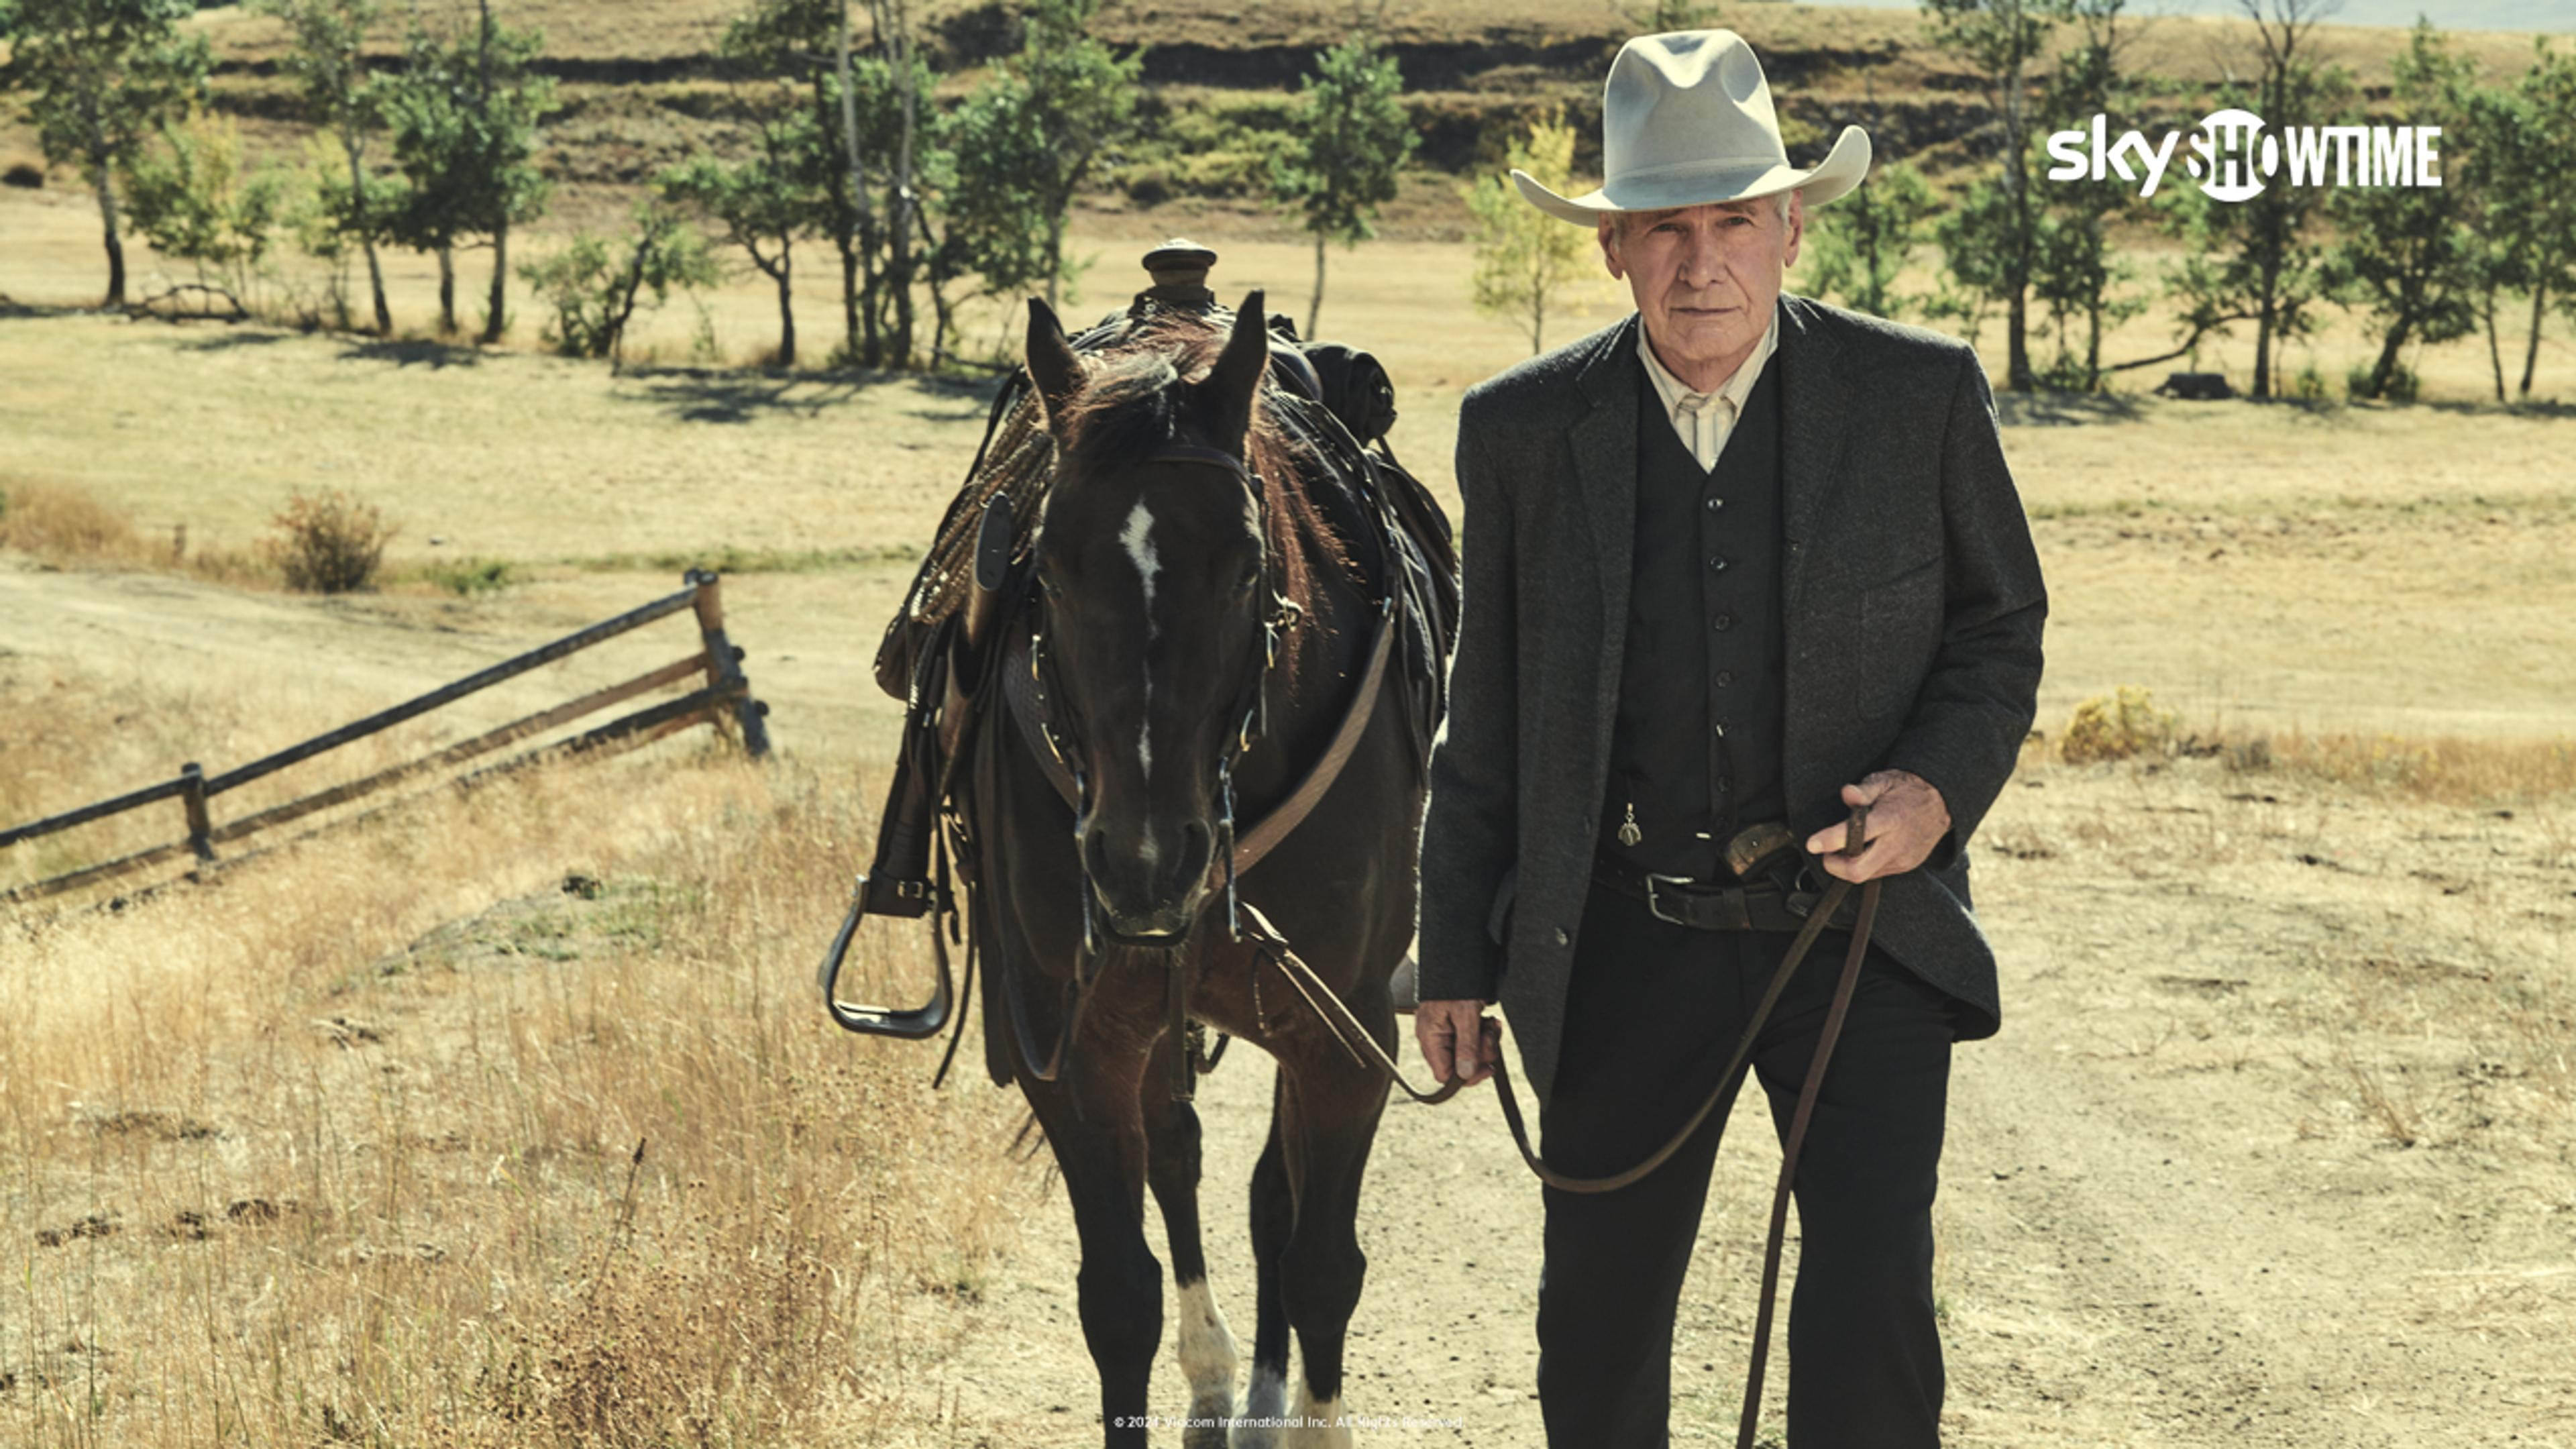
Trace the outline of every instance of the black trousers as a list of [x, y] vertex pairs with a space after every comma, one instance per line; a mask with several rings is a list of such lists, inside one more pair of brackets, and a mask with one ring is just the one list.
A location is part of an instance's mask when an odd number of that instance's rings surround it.
[[[1787, 1319], [1789, 1449], [1909, 1449], [1936, 1445], [1945, 1380], [1933, 1313], [1931, 1226], [1953, 1030], [1949, 997], [1871, 949], [1809, 1127], [1793, 1192], [1802, 1252]], [[1793, 937], [1780, 932], [1706, 932], [1654, 919], [1641, 902], [1595, 884], [1576, 946], [1557, 1078], [1541, 1120], [1543, 1156], [1560, 1171], [1595, 1177], [1630, 1168], [1669, 1138], [1710, 1090]], [[1727, 1111], [1722, 1106], [1659, 1171], [1619, 1191], [1585, 1196], [1545, 1187], [1544, 1267], [1539, 1296], [1539, 1393], [1550, 1446], [1573, 1449], [1658, 1449], [1667, 1444], [1674, 1321]], [[1819, 938], [1756, 1043], [1752, 1063], [1785, 1135], [1849, 942], [1830, 930]], [[1752, 1305], [1759, 1275], [1724, 1286]], [[1731, 1442], [1732, 1413], [1706, 1438]]]

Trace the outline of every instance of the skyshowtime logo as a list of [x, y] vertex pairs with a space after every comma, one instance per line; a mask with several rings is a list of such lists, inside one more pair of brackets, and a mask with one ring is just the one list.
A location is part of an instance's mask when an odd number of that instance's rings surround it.
[[[2437, 146], [2441, 127], [2330, 126], [2289, 128], [2267, 135], [2262, 118], [2242, 109], [2224, 109], [2203, 117], [2183, 164], [2205, 194], [2221, 202], [2243, 202], [2263, 192], [2270, 179], [2283, 179], [2289, 186], [2440, 187]], [[2053, 181], [2102, 180], [2113, 171], [2126, 181], [2143, 181], [2139, 196], [2153, 198], [2185, 133], [2169, 130], [2155, 147], [2134, 129], [2109, 142], [2107, 116], [2096, 114], [2088, 131], [2058, 131], [2048, 137], [2047, 152], [2056, 163], [2045, 175]]]

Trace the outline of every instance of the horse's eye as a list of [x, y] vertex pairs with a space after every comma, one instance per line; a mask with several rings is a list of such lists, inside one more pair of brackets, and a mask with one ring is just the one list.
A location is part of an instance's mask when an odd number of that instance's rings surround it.
[[1236, 581], [1235, 586], [1237, 592], [1249, 592], [1257, 583], [1260, 576], [1258, 564], [1247, 564]]

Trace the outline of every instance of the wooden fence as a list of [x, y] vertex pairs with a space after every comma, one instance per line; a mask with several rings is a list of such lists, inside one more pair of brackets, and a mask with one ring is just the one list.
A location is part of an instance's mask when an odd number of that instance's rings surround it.
[[[748, 751], [756, 757], [767, 754], [766, 707], [751, 696], [741, 665], [743, 654], [725, 636], [718, 575], [692, 569], [677, 592], [502, 662], [393, 707], [229, 770], [208, 776], [197, 762], [185, 763], [176, 777], [0, 832], [0, 849], [175, 798], [181, 803], [186, 834], [179, 840], [0, 892], [0, 903], [41, 899], [190, 855], [200, 866], [217, 861], [217, 848], [389, 787], [465, 762], [693, 676], [704, 680], [697, 689], [468, 775], [469, 779], [567, 754], [633, 748], [732, 711]], [[694, 612], [701, 636], [700, 652], [393, 767], [216, 825], [213, 802], [229, 791], [457, 701], [471, 694], [684, 610]]]

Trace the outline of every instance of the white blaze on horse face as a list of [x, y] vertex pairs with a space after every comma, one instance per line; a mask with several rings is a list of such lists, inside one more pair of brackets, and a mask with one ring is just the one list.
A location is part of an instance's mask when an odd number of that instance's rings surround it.
[[1183, 1374], [1190, 1388], [1192, 1417], [1221, 1419], [1232, 1417], [1234, 1377], [1239, 1363], [1239, 1348], [1205, 1278], [1179, 1286], [1178, 1354]]
[[[1148, 644], [1157, 633], [1154, 611], [1155, 581], [1160, 566], [1149, 537], [1152, 518], [1147, 504], [1140, 498], [1129, 514], [1121, 539], [1140, 576]], [[1149, 657], [1144, 666], [1144, 708], [1138, 742], [1139, 767], [1149, 776], [1151, 760], [1150, 735], [1152, 681]], [[1141, 848], [1150, 862], [1157, 849], [1149, 831]]]

